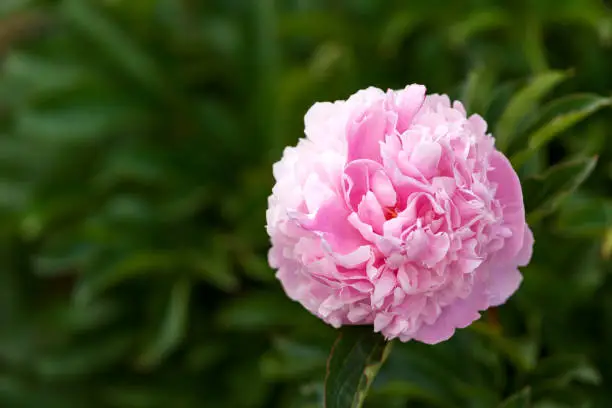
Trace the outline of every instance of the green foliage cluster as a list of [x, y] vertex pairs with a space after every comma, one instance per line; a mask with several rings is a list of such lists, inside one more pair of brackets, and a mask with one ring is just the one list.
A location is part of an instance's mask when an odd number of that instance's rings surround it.
[[399, 88], [415, 81], [464, 101], [469, 111], [481, 113], [521, 175], [537, 248], [519, 292], [511, 301], [439, 346], [395, 343], [392, 355], [379, 372], [365, 405], [369, 407], [492, 407], [579, 408], [612, 406], [612, 281], [609, 259], [612, 253], [612, 109], [612, 10], [599, 0], [336, 0], [1, 0], [0, 15], [0, 406], [10, 408], [312, 408], [320, 406], [327, 355], [336, 333], [286, 298], [267, 263], [268, 240], [264, 229], [266, 200], [272, 185], [271, 164], [303, 134], [302, 114], [316, 100], [342, 99], [363, 87]]

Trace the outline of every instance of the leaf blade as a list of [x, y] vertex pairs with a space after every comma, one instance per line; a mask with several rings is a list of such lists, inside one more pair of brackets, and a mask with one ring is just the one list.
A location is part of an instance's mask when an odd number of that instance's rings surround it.
[[540, 100], [556, 86], [571, 74], [567, 71], [548, 71], [534, 77], [520, 90], [510, 100], [496, 126], [495, 131], [496, 145], [500, 150], [505, 151], [511, 144], [516, 133], [515, 130], [523, 119], [536, 107]]
[[125, 32], [112, 20], [108, 18], [84, 2], [69, 0], [64, 0], [59, 7], [60, 12], [67, 22], [79, 31], [104, 53], [120, 68], [146, 89], [151, 91], [156, 95], [167, 95], [167, 87], [160, 69], [155, 60], [133, 41], [131, 37]]
[[523, 188], [526, 214], [530, 223], [534, 222], [540, 219], [544, 216], [554, 211], [562, 202], [565, 198], [579, 187], [593, 171], [597, 162], [598, 157], [591, 157], [589, 158], [580, 158], [568, 161], [562, 163], [551, 167], [546, 173], [525, 179], [523, 183]]
[[526, 388], [521, 391], [511, 396], [500, 404], [498, 408], [529, 408], [531, 405], [531, 388]]
[[517, 168], [522, 166], [532, 155], [559, 135], [590, 115], [602, 108], [612, 104], [612, 98], [589, 94], [576, 94], [561, 98], [550, 103], [544, 110], [534, 130], [528, 138], [528, 142], [527, 147], [511, 157], [512, 164]]
[[570, 199], [566, 205], [560, 210], [556, 222], [556, 230], [566, 235], [583, 237], [594, 236], [603, 236], [608, 229], [612, 227], [612, 201], [603, 197], [584, 196]]
[[153, 367], [157, 365], [181, 343], [186, 335], [188, 326], [189, 310], [192, 289], [190, 280], [186, 278], [181, 278], [176, 281], [169, 290], [166, 310], [156, 334], [139, 357], [137, 362], [144, 367]]
[[390, 344], [379, 334], [373, 332], [371, 326], [365, 327], [349, 327], [342, 329], [332, 349], [328, 362], [325, 383], [325, 408], [360, 408], [364, 402], [368, 389], [390, 350]]

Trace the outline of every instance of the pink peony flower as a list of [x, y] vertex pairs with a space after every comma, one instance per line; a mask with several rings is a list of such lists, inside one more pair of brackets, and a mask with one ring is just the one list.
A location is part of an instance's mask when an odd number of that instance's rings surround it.
[[479, 311], [504, 303], [519, 287], [522, 277], [517, 267], [528, 264], [532, 253], [533, 237], [526, 223], [520, 182], [506, 157], [496, 150], [485, 121], [478, 115], [467, 117], [461, 102], [451, 102], [446, 95], [425, 95], [425, 86], [411, 85], [402, 90], [385, 92], [373, 87], [358, 92], [345, 101], [317, 103], [305, 115], [305, 136], [296, 146], [286, 148], [282, 158], [272, 169], [276, 180], [267, 210], [267, 230], [273, 244], [268, 258], [288, 296], [333, 326], [371, 324], [387, 338], [435, 343], [451, 338], [456, 328], [464, 328], [480, 317]]

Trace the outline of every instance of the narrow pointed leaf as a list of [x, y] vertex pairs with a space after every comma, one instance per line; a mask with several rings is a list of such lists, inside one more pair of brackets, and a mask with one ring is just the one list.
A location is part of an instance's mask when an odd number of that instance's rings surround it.
[[187, 279], [179, 279], [172, 287], [169, 293], [168, 302], [165, 314], [158, 331], [139, 359], [139, 363], [145, 367], [155, 366], [158, 364], [181, 343], [186, 333], [191, 290], [191, 282]]
[[496, 78], [495, 72], [485, 65], [481, 65], [472, 70], [468, 75], [462, 89], [461, 100], [463, 103], [465, 110], [469, 113], [482, 113], [486, 111], [487, 105], [493, 94], [493, 85]]
[[549, 65], [547, 58], [547, 54], [544, 42], [544, 31], [543, 22], [532, 14], [522, 22], [519, 32], [523, 36], [522, 41], [522, 46], [525, 58], [532, 71], [540, 73], [548, 69]]
[[601, 197], [572, 197], [563, 207], [559, 212], [557, 219], [556, 226], [557, 230], [565, 234], [575, 236], [593, 236], [604, 235], [608, 229], [612, 227], [612, 201]]
[[533, 373], [530, 382], [534, 387], [534, 391], [536, 385], [540, 387], [543, 386], [562, 388], [567, 387], [573, 381], [596, 386], [602, 382], [601, 375], [595, 367], [588, 360], [585, 356], [579, 355], [566, 355], [562, 354], [543, 359]]
[[531, 396], [531, 392], [530, 388], [526, 388], [521, 391], [511, 396], [500, 404], [498, 408], [527, 408], [531, 407], [531, 402], [530, 404]]
[[329, 357], [325, 385], [325, 408], [361, 408], [369, 388], [380, 367], [386, 358], [390, 350], [390, 344], [379, 334], [373, 332], [372, 327], [358, 326], [342, 328]]
[[490, 8], [475, 13], [471, 13], [467, 18], [459, 20], [459, 22], [451, 26], [448, 31], [450, 40], [457, 46], [464, 46], [474, 37], [479, 34], [501, 28], [511, 24], [512, 20], [508, 13], [498, 9]]
[[396, 56], [401, 46], [402, 42], [416, 27], [418, 22], [413, 13], [407, 12], [402, 12], [398, 13], [394, 13], [386, 25], [380, 37], [379, 49], [384, 56]]
[[527, 178], [523, 182], [523, 193], [526, 211], [529, 221], [533, 222], [552, 212], [575, 190], [582, 184], [594, 169], [597, 161], [597, 157], [590, 158], [582, 158], [569, 161], [551, 167], [548, 171], [543, 174]]
[[520, 167], [536, 152], [556, 137], [593, 113], [602, 108], [612, 104], [612, 99], [590, 94], [578, 94], [561, 98], [554, 101], [544, 110], [533, 131], [528, 138], [527, 148], [512, 156], [511, 161], [516, 168]]
[[499, 120], [495, 129], [496, 146], [502, 151], [506, 151], [518, 134], [519, 127], [538, 105], [541, 99], [553, 89], [557, 85], [569, 76], [569, 72], [557, 71], [548, 71], [534, 77], [527, 84], [512, 97]]
[[121, 69], [128, 75], [145, 87], [156, 94], [165, 94], [166, 88], [162, 74], [155, 61], [142, 49], [134, 42], [130, 36], [111, 20], [85, 2], [74, 0], [65, 0], [61, 3], [60, 11], [65, 19], [103, 52]]

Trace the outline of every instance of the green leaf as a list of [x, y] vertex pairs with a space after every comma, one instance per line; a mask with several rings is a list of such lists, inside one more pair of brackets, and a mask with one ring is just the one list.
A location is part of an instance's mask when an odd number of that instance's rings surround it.
[[327, 354], [324, 349], [305, 342], [299, 342], [284, 338], [276, 338], [273, 342], [273, 349], [264, 355], [260, 361], [261, 375], [267, 379], [276, 380], [286, 380], [290, 378], [301, 378], [310, 373], [324, 370], [327, 356]]
[[13, 211], [18, 211], [23, 209], [27, 204], [31, 198], [31, 189], [29, 185], [25, 183], [11, 182], [0, 179], [0, 210], [4, 211], [8, 210]]
[[[452, 341], [432, 347], [414, 342], [404, 343], [398, 343], [393, 346], [393, 357], [386, 362], [379, 372], [369, 394], [368, 403], [372, 397], [401, 397], [411, 401], [421, 401], [436, 407], [462, 406], [462, 390], [472, 385], [479, 386], [478, 375], [472, 376], [479, 368], [475, 358], [471, 354], [467, 360], [471, 362], [470, 369], [466, 372], [464, 365], [459, 359], [465, 358], [470, 351], [461, 347], [458, 341], [458, 337], [454, 337]], [[496, 369], [487, 367], [488, 378], [496, 376]], [[480, 347], [472, 341], [470, 346], [476, 349]]]
[[460, 19], [459, 22], [449, 28], [449, 40], [457, 46], [464, 46], [469, 43], [470, 39], [479, 34], [485, 32], [501, 28], [511, 24], [512, 20], [511, 16], [505, 11], [493, 9], [487, 9], [473, 13], [470, 13], [467, 18]]
[[32, 3], [32, 0], [3, 0], [0, 4], [0, 17], [10, 16], [10, 14], [21, 10], [25, 8]]
[[520, 167], [536, 152], [556, 137], [590, 115], [602, 108], [612, 104], [612, 98], [608, 98], [590, 94], [578, 94], [564, 97], [551, 102], [543, 111], [539, 119], [534, 127], [535, 131], [528, 136], [528, 143], [526, 148], [513, 156], [511, 160], [516, 169]]
[[177, 260], [176, 255], [168, 252], [154, 251], [145, 251], [141, 252], [136, 252], [121, 260], [111, 267], [105, 270], [100, 270], [90, 276], [88, 275], [83, 276], [77, 286], [74, 294], [74, 298], [77, 304], [85, 304], [91, 301], [98, 295], [106, 290], [126, 281], [143, 276], [154, 271], [165, 271], [177, 268]]
[[545, 401], [540, 401], [535, 405], [532, 407], [537, 408], [573, 408], [568, 405], [564, 404], [563, 404], [553, 401], [543, 400]]
[[195, 372], [201, 372], [209, 368], [223, 359], [231, 352], [231, 348], [226, 343], [209, 339], [198, 342], [197, 346], [187, 352], [185, 356], [185, 364], [188, 369]]
[[603, 235], [608, 229], [612, 227], [612, 201], [604, 198], [596, 197], [571, 197], [560, 210], [556, 223], [556, 227], [559, 232], [569, 235], [576, 236], [584, 236]]
[[134, 340], [133, 332], [127, 332], [103, 337], [90, 344], [85, 344], [79, 343], [67, 349], [47, 355], [37, 357], [35, 363], [35, 369], [38, 375], [44, 378], [56, 380], [59, 378], [70, 377], [78, 377], [107, 369], [123, 359], [126, 354], [133, 348]]
[[151, 274], [172, 274], [182, 270], [188, 272], [223, 290], [234, 290], [238, 284], [238, 280], [223, 260], [224, 254], [217, 254], [213, 252], [209, 255], [192, 250], [158, 251], [148, 251], [134, 252], [125, 258], [120, 260], [106, 270], [99, 271], [95, 275], [85, 276], [80, 281], [74, 296], [76, 301], [86, 303], [99, 294], [111, 288], [128, 280], [139, 278]]
[[490, 325], [480, 321], [474, 323], [467, 329], [476, 333], [489, 341], [494, 348], [499, 354], [504, 356], [519, 370], [523, 372], [527, 372], [531, 370], [535, 367], [539, 350], [534, 340], [529, 338], [525, 339], [515, 339], [504, 336], [501, 332]]
[[71, 106], [42, 110], [23, 109], [16, 117], [15, 131], [17, 135], [41, 143], [46, 143], [54, 149], [62, 147], [61, 143], [86, 143], [97, 142], [106, 137], [121, 130], [126, 130], [138, 122], [141, 116], [133, 107], [116, 104], [95, 104]]
[[101, 170], [94, 177], [92, 183], [96, 188], [102, 189], [109, 189], [127, 180], [135, 184], [142, 185], [151, 185], [164, 176], [168, 178], [168, 171], [157, 161], [147, 155], [148, 152], [135, 151], [124, 149], [118, 149], [115, 151], [111, 151], [108, 155]]
[[81, 66], [72, 62], [63, 62], [59, 58], [55, 59], [44, 58], [37, 54], [19, 51], [10, 54], [7, 58], [3, 66], [4, 74], [11, 79], [17, 79], [32, 86], [38, 91], [60, 91], [67, 87], [72, 88], [78, 85], [82, 85], [83, 80], [87, 77], [88, 71]]
[[416, 28], [418, 21], [414, 13], [404, 12], [397, 13], [394, 13], [390, 19], [385, 25], [380, 35], [380, 40], [379, 47], [381, 54], [387, 57], [395, 57], [397, 54], [403, 40]]
[[496, 146], [502, 151], [506, 151], [510, 146], [517, 135], [519, 128], [527, 116], [532, 113], [542, 98], [548, 93], [557, 85], [569, 76], [569, 72], [565, 71], [549, 71], [535, 76], [520, 90], [515, 94], [509, 102], [497, 124], [495, 131]]
[[71, 305], [67, 307], [60, 308], [48, 318], [55, 321], [58, 327], [76, 334], [89, 332], [110, 324], [120, 315], [121, 311], [119, 302], [105, 300], [98, 302], [93, 302], [90, 304], [77, 307]]
[[382, 398], [399, 398], [413, 402], [419, 401], [427, 403], [427, 406], [445, 408], [453, 405], [451, 403], [446, 401], [447, 396], [441, 396], [440, 393], [435, 393], [423, 386], [402, 380], [393, 380], [387, 382], [385, 385], [372, 390], [368, 399], [368, 402]]
[[597, 370], [592, 366], [584, 356], [576, 355], [556, 355], [546, 359], [541, 362], [533, 373], [531, 383], [538, 385], [550, 386], [563, 388], [573, 381], [577, 381], [585, 384], [598, 385], [601, 383], [601, 376]]
[[197, 277], [220, 289], [229, 292], [235, 291], [241, 283], [235, 274], [232, 261], [231, 249], [224, 238], [220, 236], [215, 239], [206, 252], [199, 253], [194, 251], [185, 259], [190, 270], [194, 271]]
[[518, 30], [519, 35], [523, 36], [522, 41], [522, 47], [526, 61], [533, 72], [542, 72], [546, 70], [548, 66], [546, 48], [544, 42], [544, 31], [543, 22], [535, 16], [529, 15], [521, 19], [523, 20], [520, 26], [515, 26]]
[[469, 114], [473, 113], [484, 114], [488, 103], [492, 96], [493, 92], [492, 88], [495, 80], [495, 72], [491, 68], [484, 64], [481, 65], [470, 71], [463, 86], [461, 97], [462, 102], [466, 111]]
[[523, 194], [525, 205], [526, 214], [530, 223], [538, 220], [557, 209], [562, 202], [586, 180], [593, 170], [597, 162], [597, 157], [590, 158], [581, 158], [568, 161], [554, 166], [548, 169], [545, 173], [527, 178], [523, 182]]
[[64, 0], [59, 8], [62, 14], [72, 25], [92, 42], [113, 61], [116, 65], [146, 88], [156, 94], [165, 94], [166, 86], [162, 75], [155, 61], [138, 46], [127, 33], [123, 32], [112, 20], [108, 19], [101, 13], [84, 2], [79, 0]]
[[324, 386], [322, 382], [317, 381], [313, 381], [301, 385], [298, 390], [290, 390], [286, 394], [286, 398], [277, 406], [291, 408], [322, 408], [324, 401]]
[[340, 332], [329, 357], [325, 382], [325, 408], [362, 408], [369, 388], [380, 367], [390, 352], [390, 344], [380, 334], [374, 333], [371, 326], [344, 327]]
[[191, 282], [187, 279], [179, 279], [173, 286], [170, 291], [166, 313], [159, 330], [138, 360], [140, 365], [146, 367], [151, 367], [159, 364], [163, 359], [167, 355], [177, 347], [181, 342], [186, 334], [191, 290]]
[[507, 106], [509, 101], [516, 93], [520, 87], [521, 83], [515, 80], [515, 81], [504, 82], [499, 84], [496, 84], [486, 102], [481, 113], [488, 123], [498, 123], [498, 122]]
[[95, 81], [94, 76], [77, 64], [61, 62], [21, 52], [15, 52], [8, 55], [3, 67], [4, 79], [1, 84], [5, 92], [0, 92], [0, 99], [18, 106], [25, 102], [35, 102], [43, 96], [56, 96], [67, 91], [74, 91], [86, 86], [87, 81]]
[[311, 325], [316, 319], [303, 311], [301, 307], [287, 298], [283, 295], [277, 293], [263, 292], [252, 292], [246, 296], [241, 297], [237, 296], [233, 298], [228, 304], [223, 307], [217, 316], [217, 324], [224, 329], [240, 331], [251, 331], [268, 330], [273, 327], [282, 326], [290, 326]]
[[253, 111], [255, 115], [257, 128], [263, 135], [269, 135], [269, 140], [277, 145], [282, 143], [279, 120], [276, 112], [279, 108], [278, 100], [279, 59], [280, 45], [278, 40], [277, 13], [277, 6], [273, 0], [263, 0], [252, 3], [251, 15], [254, 30], [251, 34], [254, 42], [255, 64], [253, 83], [254, 88], [252, 104]]
[[531, 399], [531, 388], [526, 388], [521, 391], [511, 396], [500, 404], [498, 408], [529, 408], [531, 405], [530, 401]]

